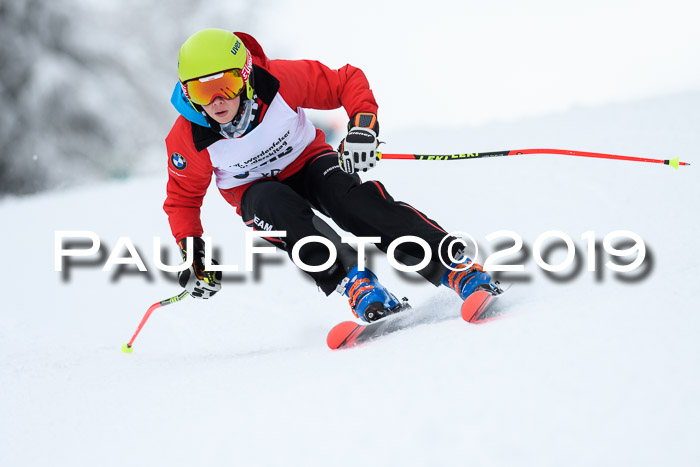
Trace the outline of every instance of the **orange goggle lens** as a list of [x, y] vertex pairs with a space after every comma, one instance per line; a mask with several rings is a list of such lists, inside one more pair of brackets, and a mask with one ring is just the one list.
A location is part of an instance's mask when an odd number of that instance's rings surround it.
[[245, 83], [240, 73], [240, 70], [234, 69], [197, 79], [190, 80], [185, 83], [186, 92], [190, 100], [195, 103], [201, 105], [208, 105], [218, 96], [228, 99], [232, 99], [241, 94], [245, 87]]

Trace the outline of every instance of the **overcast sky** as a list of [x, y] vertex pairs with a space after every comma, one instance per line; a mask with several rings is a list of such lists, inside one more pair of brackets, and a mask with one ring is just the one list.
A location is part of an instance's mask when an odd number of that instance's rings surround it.
[[[558, 0], [528, 0], [463, 1], [451, 0], [416, 1], [328, 2], [324, 0], [271, 3], [256, 10], [256, 24], [248, 28], [260, 41], [271, 58], [315, 58], [335, 68], [351, 62], [365, 71], [379, 101], [381, 122], [396, 127], [430, 122], [430, 126], [446, 124], [474, 124], [548, 113], [578, 105], [593, 105], [700, 88], [700, 7], [697, 1], [592, 0], [576, 2]], [[220, 27], [237, 28], [227, 20]]]

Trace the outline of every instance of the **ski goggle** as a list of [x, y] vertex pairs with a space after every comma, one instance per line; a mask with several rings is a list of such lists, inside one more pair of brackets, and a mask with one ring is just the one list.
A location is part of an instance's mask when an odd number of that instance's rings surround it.
[[201, 105], [208, 105], [217, 97], [222, 97], [226, 99], [232, 99], [241, 94], [245, 88], [245, 81], [241, 75], [241, 71], [237, 69], [233, 69], [212, 75], [196, 79], [189, 80], [183, 84], [183, 88], [186, 95], [193, 103]]

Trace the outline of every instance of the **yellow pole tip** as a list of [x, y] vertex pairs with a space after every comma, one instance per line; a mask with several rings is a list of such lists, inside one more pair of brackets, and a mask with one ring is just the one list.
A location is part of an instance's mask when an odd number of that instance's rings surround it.
[[121, 349], [123, 353], [132, 353], [134, 348], [127, 343], [126, 343], [122, 345]]
[[674, 168], [677, 169], [679, 168], [679, 158], [677, 157], [673, 159], [670, 159], [669, 161], [669, 165]]

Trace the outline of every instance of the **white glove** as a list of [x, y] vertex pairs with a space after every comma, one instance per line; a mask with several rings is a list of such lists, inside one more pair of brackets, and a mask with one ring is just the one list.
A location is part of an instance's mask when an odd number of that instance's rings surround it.
[[351, 174], [362, 171], [365, 172], [376, 165], [379, 159], [377, 155], [376, 149], [379, 143], [377, 139], [379, 131], [379, 127], [376, 115], [373, 113], [361, 112], [354, 115], [350, 120], [348, 127], [348, 133], [341, 143], [338, 149], [339, 157], [339, 164], [342, 170]]
[[353, 127], [348, 133], [345, 139], [341, 142], [339, 150], [339, 160], [340, 166], [345, 172], [352, 173], [363, 171], [365, 172], [376, 165], [378, 161], [376, 150], [378, 145], [376, 133], [368, 128]]
[[[192, 240], [193, 249], [192, 254], [192, 263], [189, 268], [179, 273], [178, 277], [179, 283], [193, 298], [208, 299], [215, 295], [221, 288], [221, 283], [222, 275], [220, 271], [206, 271], [204, 267], [204, 257], [205, 253], [204, 242], [200, 237], [193, 237]], [[186, 249], [187, 239], [183, 239], [179, 244], [184, 261], [187, 255]], [[213, 258], [211, 264], [218, 264]]]
[[[199, 269], [192, 265], [189, 268], [179, 273], [179, 283], [193, 298], [208, 299], [215, 295], [221, 288], [221, 271], [214, 272], [198, 270]], [[218, 264], [214, 259], [211, 264]]]

